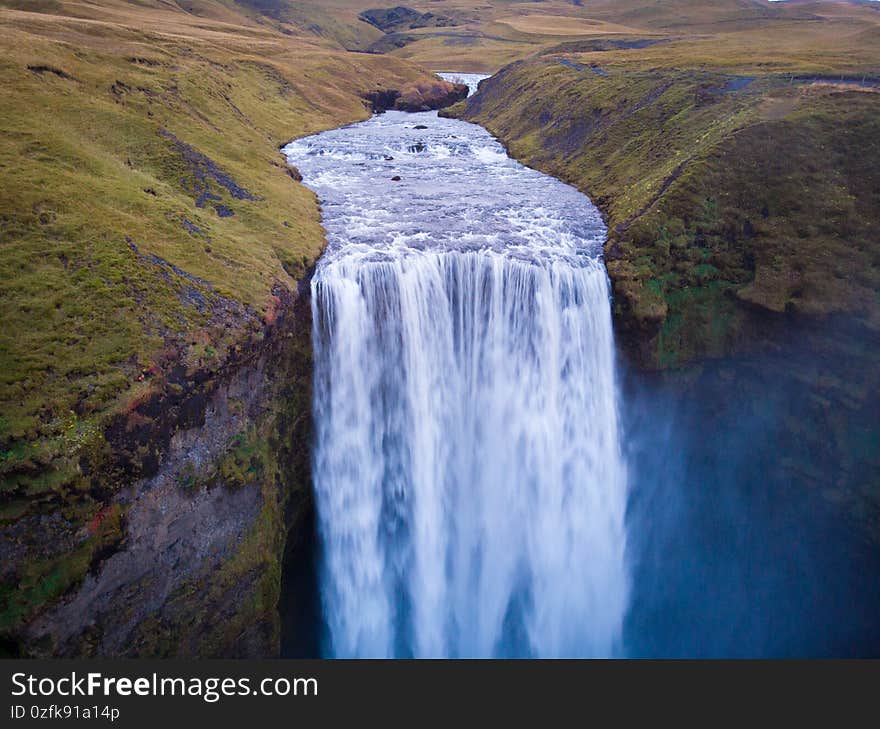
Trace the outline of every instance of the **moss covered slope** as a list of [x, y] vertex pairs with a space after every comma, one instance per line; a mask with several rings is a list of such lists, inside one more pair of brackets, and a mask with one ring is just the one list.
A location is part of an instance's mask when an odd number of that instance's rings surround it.
[[666, 67], [650, 68], [604, 56], [602, 66], [595, 63], [599, 53], [542, 57], [510, 66], [488, 81], [458, 114], [485, 125], [508, 145], [513, 155], [588, 192], [606, 215], [610, 231], [605, 255], [615, 291], [615, 312], [625, 345], [643, 366], [662, 368], [678, 365], [705, 355], [719, 356], [754, 342], [766, 317], [791, 313], [807, 315], [854, 314], [874, 333], [880, 328], [880, 248], [875, 225], [880, 216], [880, 98], [868, 67], [830, 84], [812, 67], [809, 73], [767, 73], [753, 66], [714, 70], [682, 69], [674, 48], [667, 46]]

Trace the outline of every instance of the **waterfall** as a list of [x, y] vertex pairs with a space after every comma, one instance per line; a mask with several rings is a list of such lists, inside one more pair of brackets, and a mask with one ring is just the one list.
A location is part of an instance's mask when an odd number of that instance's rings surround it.
[[608, 280], [600, 258], [604, 226], [589, 200], [568, 186], [513, 162], [482, 128], [430, 114], [387, 114], [363, 123], [294, 142], [284, 150], [322, 200], [328, 247], [311, 281], [314, 328], [316, 441], [313, 468], [322, 552], [322, 599], [328, 632], [327, 653], [338, 657], [607, 656], [619, 654], [628, 590], [625, 550], [626, 471], [620, 448]]

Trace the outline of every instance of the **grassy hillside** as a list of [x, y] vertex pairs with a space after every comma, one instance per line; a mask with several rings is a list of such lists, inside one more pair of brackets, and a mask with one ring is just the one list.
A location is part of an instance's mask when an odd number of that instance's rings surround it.
[[293, 41], [256, 28], [202, 25], [183, 13], [133, 13], [127, 27], [116, 24], [125, 17], [122, 9], [106, 22], [3, 10], [2, 65], [4, 100], [2, 111], [2, 232], [3, 340], [0, 439], [33, 442], [46, 436], [62, 437], [64, 419], [78, 413], [78, 419], [105, 408], [144, 373], [166, 338], [211, 325], [209, 308], [199, 300], [223, 297], [263, 314], [270, 309], [272, 284], [300, 276], [321, 250], [322, 238], [314, 196], [292, 179], [277, 150], [288, 139], [368, 115], [359, 93], [378, 86], [394, 87], [419, 78], [420, 72], [388, 58], [340, 56], [308, 41]]
[[755, 313], [854, 314], [872, 331], [880, 329], [877, 220], [880, 215], [880, 149], [877, 142], [880, 120], [880, 67], [873, 52], [874, 25], [862, 22], [839, 34], [817, 25], [809, 32], [792, 30], [781, 43], [772, 43], [768, 30], [626, 48], [569, 43], [508, 68], [489, 81], [461, 113], [502, 137], [516, 157], [569, 181], [589, 193], [605, 212], [610, 229], [606, 255], [615, 290], [618, 320], [637, 359], [653, 367], [671, 367], [706, 354], [722, 355], [752, 337]]
[[[151, 544], [143, 560], [179, 547], [148, 540], [169, 530], [157, 515], [176, 503], [182, 511], [217, 508], [237, 534], [214, 563], [189, 564], [166, 601], [128, 633], [113, 627], [119, 604], [106, 602], [106, 636], [133, 636], [135, 653], [200, 653], [193, 622], [235, 604], [241, 612], [206, 629], [213, 654], [241, 644], [255, 616], [273, 612], [286, 516], [278, 485], [286, 473], [307, 471], [308, 341], [266, 344], [323, 244], [317, 202], [286, 166], [277, 149], [290, 138], [367, 117], [370, 92], [397, 88], [409, 100], [434, 81], [408, 58], [435, 69], [489, 72], [515, 60], [459, 112], [501, 136], [516, 157], [582, 187], [603, 209], [611, 230], [606, 253], [621, 337], [640, 364], [663, 370], [777, 339], [793, 317], [826, 322], [843, 315], [854, 323], [845, 342], [810, 341], [854, 372], [869, 370], [880, 329], [878, 91], [879, 7], [846, 3], [685, 0], [657, 3], [624, 0], [517, 2], [510, 0], [418, 0], [404, 17], [443, 16], [440, 21], [364, 22], [362, 12], [393, 7], [371, 0], [0, 0], [0, 410], [0, 651], [20, 637], [32, 650], [53, 651], [22, 631], [63, 599], [75, 606], [42, 621], [73, 652], [110, 650], [90, 642], [90, 592], [73, 594], [116, 554], [116, 573], [129, 573], [131, 550]], [[880, 382], [826, 377], [816, 410], [841, 451], [851, 437], [861, 450], [846, 468], [864, 474], [876, 451], [869, 394]], [[146, 506], [121, 491], [148, 476], [156, 494]], [[209, 409], [215, 419], [213, 439], [194, 435]], [[146, 576], [131, 589], [159, 594]], [[261, 374], [256, 385], [241, 371], [250, 367]], [[854, 437], [847, 421], [869, 423]]]
[[209, 383], [275, 320], [282, 301], [318, 256], [324, 243], [316, 200], [285, 165], [278, 147], [294, 137], [367, 117], [370, 109], [360, 96], [376, 89], [407, 89], [433, 78], [417, 67], [394, 58], [340, 53], [331, 42], [305, 31], [282, 33], [271, 18], [245, 13], [237, 4], [194, 0], [191, 4], [6, 0], [0, 3], [0, 131], [0, 517], [3, 586], [0, 590], [0, 633], [13, 629], [78, 582], [101, 555], [123, 537], [125, 509], [111, 500], [161, 454], [148, 443], [131, 454], [130, 469], [112, 476], [94, 471], [108, 457], [118, 457], [107, 444], [111, 426], [123, 415], [125, 438], [150, 421], [146, 404], [159, 393], [175, 397], [193, 382]]
[[[827, 41], [833, 43], [837, 34], [846, 32], [847, 24], [858, 25], [880, 16], [877, 7], [847, 2], [769, 2], [765, 0], [664, 0], [658, 3], [641, 0], [612, 0], [520, 2], [516, 0], [414, 0], [404, 3], [385, 3], [374, 0], [314, 0], [296, 4], [288, 0], [239, 0], [249, 4], [299, 6], [300, 27], [317, 26], [324, 32], [333, 25], [348, 28], [347, 34], [360, 36], [355, 42], [336, 34], [343, 47], [386, 52], [422, 63], [430, 68], [493, 73], [503, 66], [566, 41], [620, 39], [673, 39], [702, 37], [706, 40], [719, 36], [764, 29], [772, 43], [762, 49], [772, 52], [774, 44], [782, 46], [781, 55], [790, 43], [789, 32], [799, 27], [812, 34], [814, 26], [821, 25]], [[444, 17], [442, 27], [421, 27], [389, 26], [386, 36], [358, 16], [367, 11], [386, 11], [401, 4], [417, 13]], [[735, 39], [733, 44], [747, 52]], [[813, 50], [821, 52], [822, 42]]]

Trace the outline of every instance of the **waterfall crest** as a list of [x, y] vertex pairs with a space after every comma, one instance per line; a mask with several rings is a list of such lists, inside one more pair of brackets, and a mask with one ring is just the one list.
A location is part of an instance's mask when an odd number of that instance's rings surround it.
[[363, 123], [294, 142], [284, 150], [322, 200], [329, 247], [313, 276], [316, 441], [313, 470], [322, 548], [322, 597], [328, 632], [327, 651], [334, 656], [606, 656], [618, 654], [629, 589], [625, 558], [626, 471], [620, 451], [608, 280], [600, 259], [604, 227], [590, 201], [563, 183], [518, 165], [482, 128], [430, 114], [387, 114]]

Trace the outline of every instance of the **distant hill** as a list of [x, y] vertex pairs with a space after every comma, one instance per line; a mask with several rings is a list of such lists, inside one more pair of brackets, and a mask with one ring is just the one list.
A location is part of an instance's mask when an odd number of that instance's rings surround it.
[[373, 9], [360, 13], [359, 17], [366, 22], [385, 32], [395, 32], [420, 28], [435, 27], [445, 27], [455, 25], [455, 21], [447, 17], [430, 13], [422, 13], [404, 6], [398, 6], [393, 8], [383, 9]]

